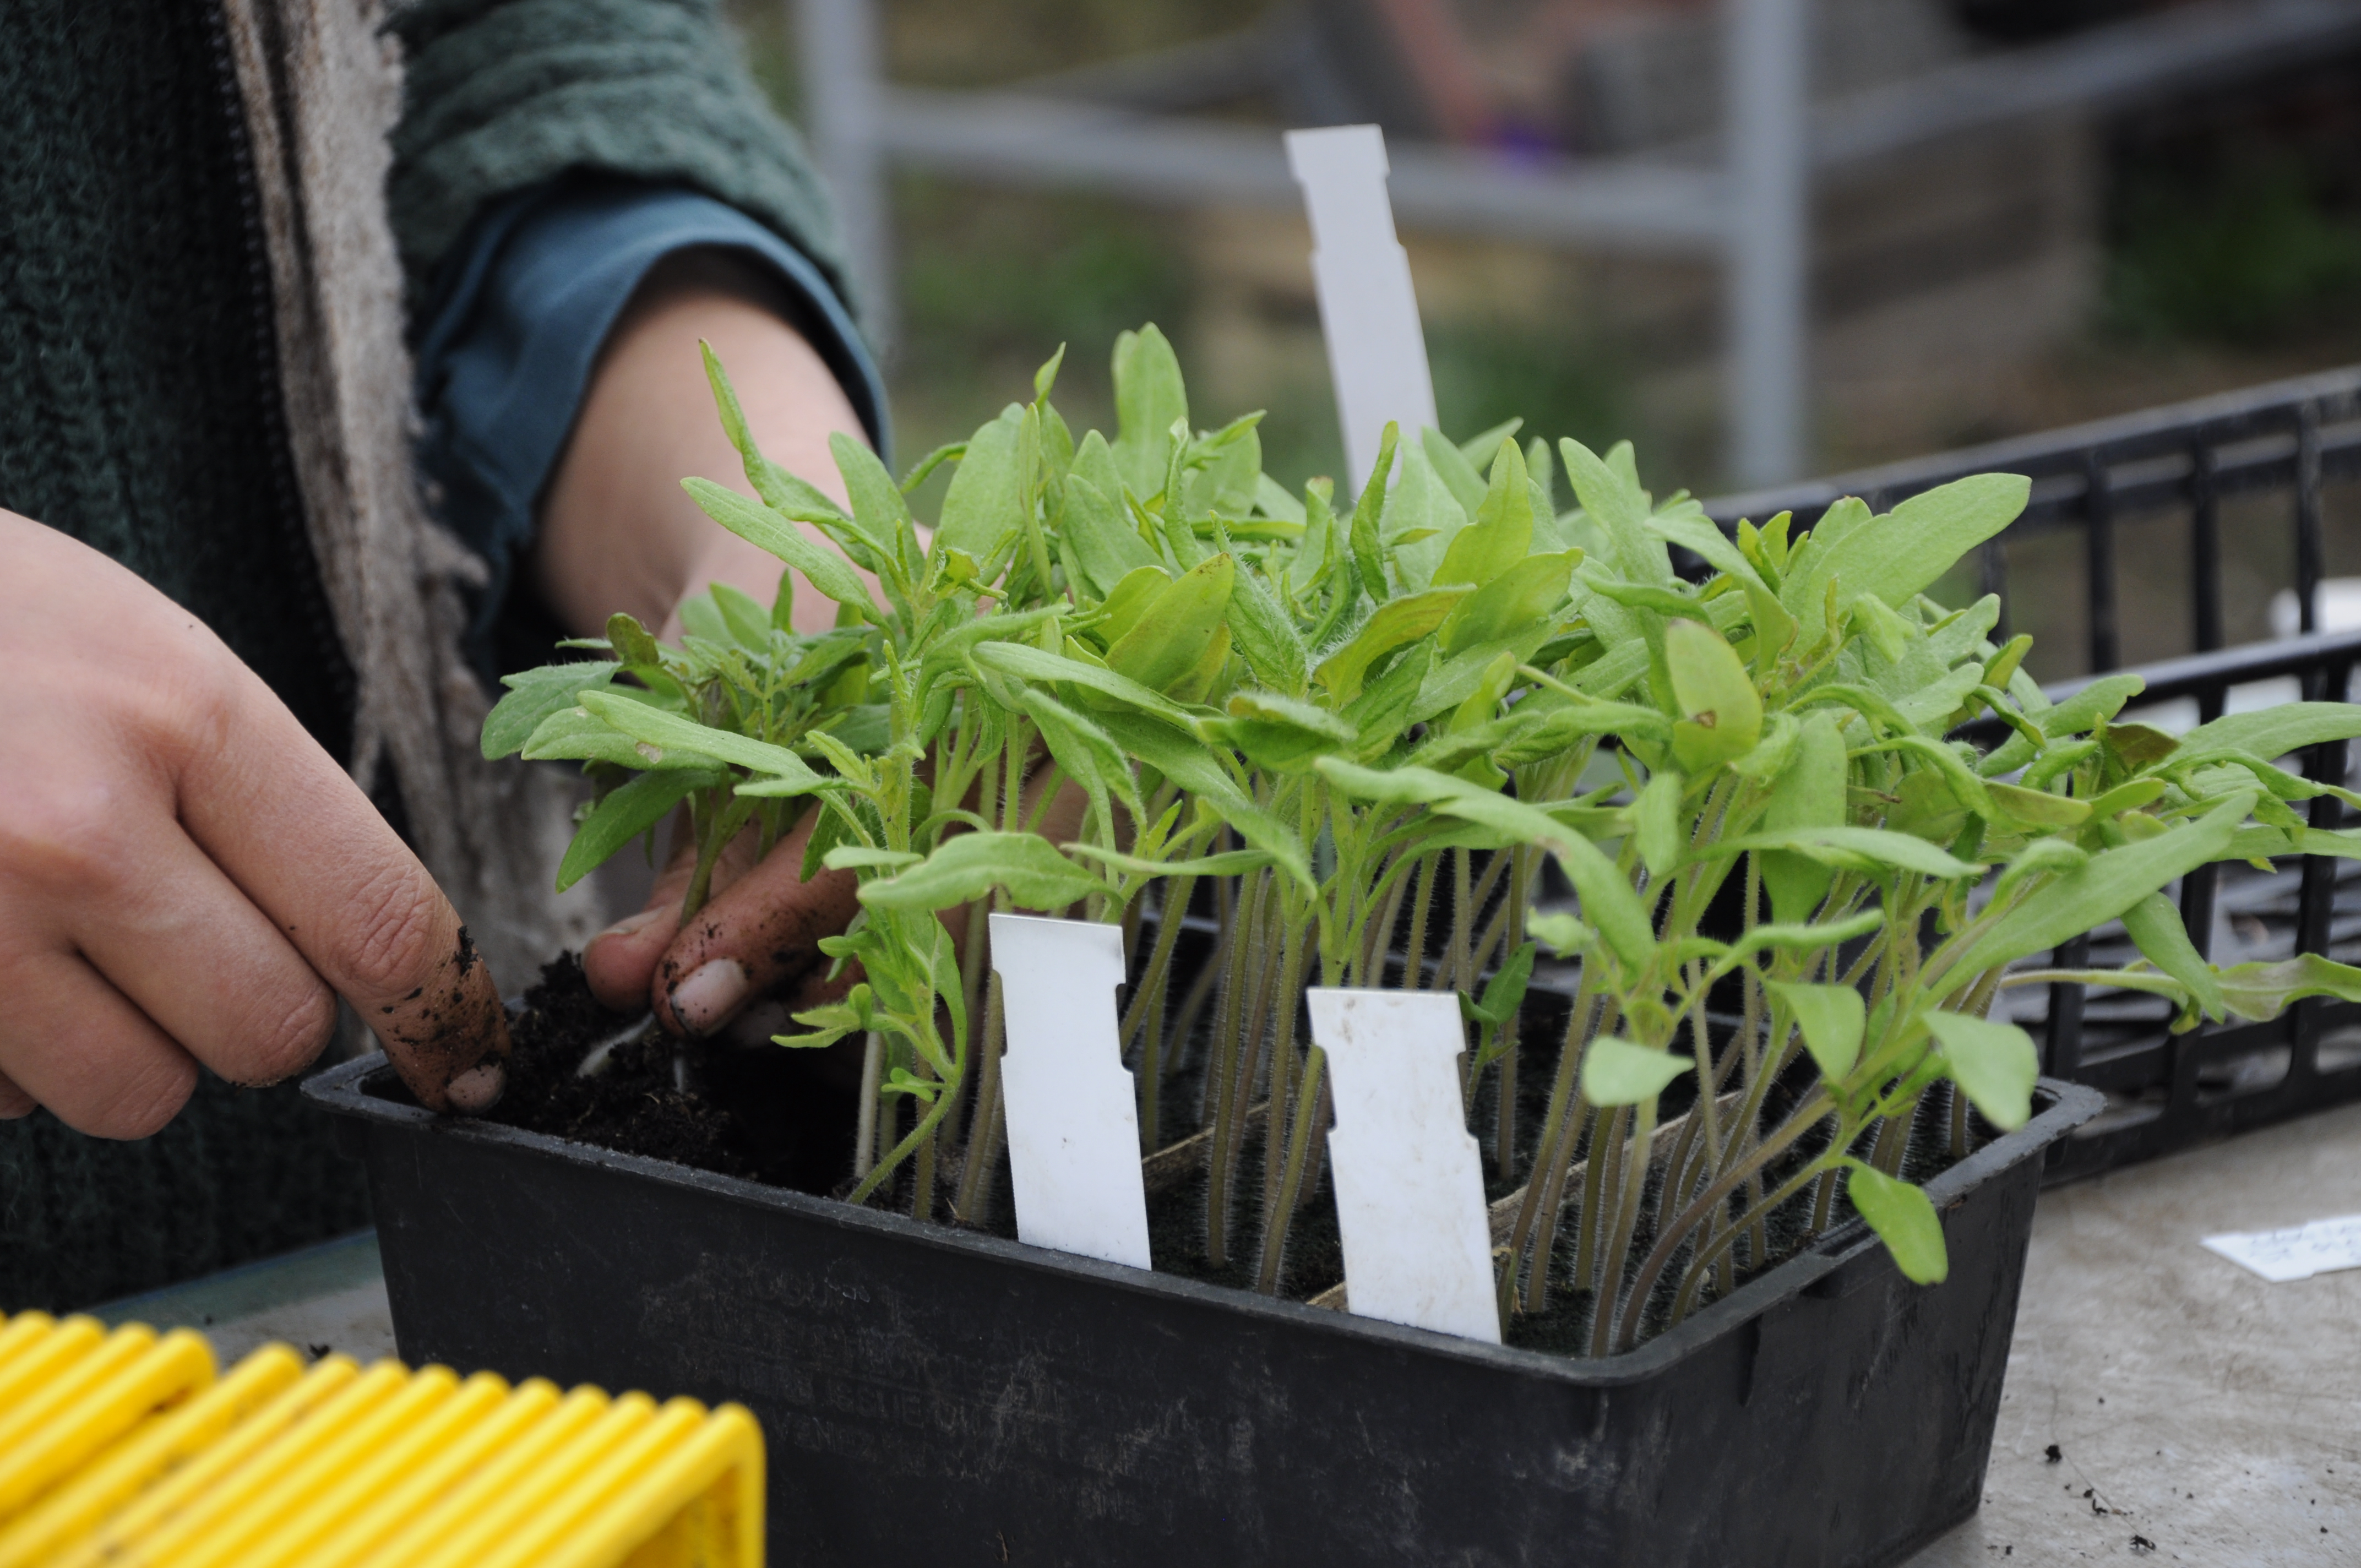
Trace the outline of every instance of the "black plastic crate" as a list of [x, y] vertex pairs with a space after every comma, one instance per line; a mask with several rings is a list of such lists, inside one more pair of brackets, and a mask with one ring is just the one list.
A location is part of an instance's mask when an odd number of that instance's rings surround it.
[[[1999, 470], [2028, 476], [2033, 488], [2026, 513], [1978, 556], [1983, 590], [2008, 595], [2007, 546], [2041, 533], [2079, 533], [2085, 571], [2088, 675], [2048, 686], [2054, 700], [2119, 667], [2118, 524], [2177, 512], [2187, 521], [2189, 656], [2136, 668], [2148, 683], [2137, 707], [2187, 702], [2200, 722], [2221, 716], [2237, 686], [2280, 680], [2307, 700], [2347, 701], [2361, 631], [2315, 632], [2314, 593], [2324, 573], [2322, 493], [2328, 479], [2361, 477], [2361, 366], [1879, 468], [1707, 502], [1722, 527], [1789, 510], [1806, 527], [1839, 498], [1857, 495], [1878, 510], [1965, 475]], [[2109, 1109], [2050, 1149], [2049, 1180], [2069, 1179], [2361, 1097], [2361, 1006], [2311, 999], [2269, 1024], [2206, 1025], [2177, 1037], [2167, 1031], [2168, 1004], [2140, 993], [2063, 984], [2028, 1001], [2011, 992], [2012, 1015], [2045, 1040], [2045, 1072], [2103, 1090]], [[2281, 861], [2268, 874], [2240, 863], [2206, 868], [2178, 889], [2184, 917], [2199, 948], [2224, 963], [2312, 952], [2361, 963], [2361, 862], [2304, 855]], [[2302, 636], [2224, 650], [2222, 502], [2232, 497], [2284, 497]], [[2137, 956], [2119, 926], [2109, 926], [2041, 962], [2064, 967], [2118, 963]], [[2306, 777], [2350, 785], [2352, 747], [2317, 747], [2302, 758]], [[2361, 819], [2334, 798], [2312, 802], [2312, 825], [2334, 828]]]

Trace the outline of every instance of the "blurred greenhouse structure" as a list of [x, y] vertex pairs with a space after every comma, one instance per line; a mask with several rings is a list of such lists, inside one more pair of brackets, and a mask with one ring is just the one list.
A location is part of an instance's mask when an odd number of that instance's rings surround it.
[[[2353, 62], [2361, 48], [2361, 0], [1312, 0], [1183, 6], [1159, 0], [788, 0], [784, 13], [740, 13], [775, 85], [793, 101], [840, 202], [874, 313], [911, 379], [942, 360], [925, 342], [969, 286], [977, 314], [994, 313], [990, 290], [934, 254], [940, 213], [992, 205], [1034, 215], [998, 220], [1059, 299], [1001, 311], [1082, 338], [1104, 311], [1059, 309], [1126, 269], [1138, 315], [1174, 308], [1224, 400], [1271, 406], [1270, 434], [1329, 463], [1301, 219], [1275, 132], [1283, 126], [1374, 121], [1388, 130], [1394, 202], [1426, 306], [1444, 405], [1474, 427], [1510, 407], [1571, 424], [1621, 422], [1684, 478], [1764, 484], [2334, 363], [2320, 330], [2294, 353], [2268, 319], [2361, 274], [2334, 151], [2361, 145]], [[2195, 327], [2196, 355], [2129, 354], [2158, 320]], [[2223, 233], [2274, 236], [2264, 258]]]

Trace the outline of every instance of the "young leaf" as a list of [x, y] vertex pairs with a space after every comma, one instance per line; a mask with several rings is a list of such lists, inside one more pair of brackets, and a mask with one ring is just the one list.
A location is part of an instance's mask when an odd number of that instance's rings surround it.
[[771, 616], [769, 610], [741, 590], [726, 584], [715, 582], [709, 591], [731, 640], [749, 652], [767, 653], [770, 647]]
[[1470, 524], [1452, 537], [1431, 580], [1437, 585], [1467, 584], [1480, 588], [1525, 558], [1532, 546], [1534, 524], [1530, 488], [1522, 457], [1513, 441], [1503, 440], [1493, 464], [1488, 490]]
[[1232, 555], [1216, 554], [1167, 584], [1143, 610], [1130, 630], [1107, 651], [1107, 668], [1154, 691], [1165, 692], [1188, 674], [1207, 656], [1209, 646], [1224, 632], [1234, 589], [1236, 570]]
[[2126, 929], [2144, 956], [2161, 971], [2179, 981], [2207, 1015], [2220, 1019], [2227, 1004], [2213, 967], [2200, 955], [2187, 934], [2180, 911], [2167, 895], [2158, 891], [2141, 899], [2121, 916]]
[[1664, 652], [1675, 696], [1685, 717], [1674, 726], [1673, 750], [1686, 772], [1708, 772], [1752, 750], [1761, 739], [1763, 708], [1751, 675], [1730, 645], [1710, 628], [1692, 620], [1675, 620], [1664, 630]]
[[1027, 680], [1040, 682], [1069, 682], [1113, 699], [1135, 710], [1187, 729], [1192, 721], [1188, 710], [1162, 694], [1108, 669], [1016, 642], [985, 641], [974, 647], [971, 655], [980, 666]]
[[1382, 433], [1379, 452], [1372, 473], [1360, 493], [1352, 514], [1347, 535], [1349, 550], [1368, 595], [1382, 602], [1388, 596], [1388, 583], [1380, 536], [1382, 517], [1390, 497], [1389, 486], [1399, 439], [1399, 425], [1389, 421]]
[[2361, 969], [2334, 962], [2317, 954], [2305, 954], [2288, 960], [2240, 964], [2218, 972], [2220, 987], [2227, 1011], [2247, 1020], [2263, 1021], [2277, 1016], [2295, 1001], [2311, 996], [2332, 996], [2347, 1002], [2361, 1001]]
[[866, 882], [860, 890], [860, 902], [873, 909], [937, 912], [983, 896], [996, 887], [1006, 888], [1014, 904], [1030, 910], [1059, 910], [1106, 888], [1098, 879], [1074, 866], [1046, 839], [1031, 833], [971, 832], [946, 839], [925, 861], [888, 880]]
[[1276, 691], [1294, 697], [1302, 694], [1308, 680], [1308, 654], [1294, 620], [1263, 582], [1259, 573], [1250, 570], [1236, 576], [1228, 606], [1228, 623], [1235, 647], [1257, 679]]
[[1873, 594], [1887, 606], [1900, 607], [1934, 583], [1971, 550], [1996, 534], [2021, 514], [2029, 497], [2030, 480], [2023, 476], [1991, 473], [1959, 479], [1901, 502], [1891, 513], [1853, 533], [1831, 550], [1827, 573], [1838, 581], [1842, 598]]
[[1164, 490], [1173, 444], [1172, 427], [1178, 422], [1185, 429], [1189, 411], [1183, 378], [1170, 341], [1154, 324], [1119, 334], [1113, 352], [1112, 372], [1119, 433], [1112, 450], [1125, 484], [1138, 497], [1148, 499]]
[[1695, 1068], [1693, 1058], [1648, 1048], [1609, 1036], [1592, 1039], [1584, 1056], [1580, 1078], [1582, 1091], [1591, 1104], [1601, 1106], [1636, 1105], [1653, 1100], [1675, 1080]]
[[1852, 1205], [1885, 1245], [1900, 1272], [1914, 1283], [1927, 1285], [1940, 1284], [1948, 1276], [1948, 1255], [1940, 1220], [1922, 1189], [1887, 1176], [1859, 1159], [1847, 1158], [1844, 1162], [1850, 1171], [1847, 1192]]
[[1971, 974], [2049, 948], [2118, 917], [2146, 896], [2189, 872], [2224, 856], [2235, 829], [2251, 809], [2257, 794], [2250, 789], [2229, 797], [2202, 819], [2179, 825], [2154, 838], [2109, 850], [2037, 889], [1999, 920], [1959, 961], [1958, 973]]
[[1561, 957], [1572, 956], [1585, 950], [1595, 938], [1595, 933], [1571, 914], [1563, 912], [1531, 913], [1526, 918], [1526, 928], [1531, 935]]
[[779, 784], [805, 790], [818, 787], [825, 782], [794, 751], [747, 737], [701, 725], [681, 716], [609, 694], [583, 693], [579, 706], [601, 721], [634, 741], [655, 748], [712, 757], [771, 777]]
[[708, 770], [682, 769], [642, 773], [604, 795], [582, 821], [562, 859], [555, 889], [562, 894], [659, 822], [691, 793], [726, 783], [727, 774]]
[[2248, 753], [2268, 761], [2308, 747], [2361, 737], [2361, 704], [2300, 701], [2249, 712], [2229, 715], [2186, 733], [2169, 760], [2175, 770], [2217, 755]]
[[844, 557], [832, 549], [814, 543], [782, 515], [708, 480], [689, 477], [681, 484], [709, 518], [796, 569], [825, 596], [875, 619], [878, 611], [862, 581]]
[[1842, 1082], [1857, 1063], [1863, 1037], [1866, 1012], [1862, 995], [1851, 986], [1795, 982], [1770, 982], [1769, 989], [1785, 1003], [1797, 1020], [1806, 1047], [1827, 1082]]
[[[1817, 710], [1803, 720], [1791, 763], [1776, 783], [1763, 819], [1765, 830], [1773, 835], [1846, 824], [1846, 787], [1850, 762], [1839, 720], [1833, 713]], [[1770, 850], [1762, 855], [1763, 879], [1772, 903], [1774, 920], [1794, 925], [1806, 920], [1828, 892], [1833, 878], [1832, 870], [1808, 856]]]
[[1503, 641], [1542, 624], [1565, 602], [1574, 570], [1581, 559], [1579, 551], [1529, 556], [1509, 566], [1453, 608], [1437, 630], [1443, 652], [1450, 656], [1478, 643]]
[[1338, 707], [1350, 703], [1359, 693], [1368, 667], [1384, 654], [1433, 632], [1471, 589], [1451, 587], [1384, 602], [1346, 645], [1325, 659], [1314, 674], [1321, 684], [1329, 688]]
[[487, 760], [497, 760], [519, 751], [550, 715], [576, 706], [579, 693], [605, 688], [621, 670], [620, 663], [587, 662], [549, 665], [504, 677], [503, 684], [510, 688], [486, 717], [481, 736], [481, 750]]
[[1949, 1074], [1988, 1121], [2002, 1131], [2014, 1131], [2030, 1118], [2030, 1095], [2039, 1071], [2039, 1055], [2027, 1033], [2015, 1025], [1937, 1010], [1924, 1016], [1929, 1030], [1941, 1047]]
[[1678, 773], [1668, 769], [1652, 775], [1632, 806], [1635, 836], [1642, 860], [1652, 876], [1662, 879], [1679, 865], [1687, 844], [1680, 811], [1685, 782]]
[[[1060, 524], [1062, 540], [1071, 545], [1089, 589], [1104, 598], [1133, 573], [1149, 569], [1163, 576], [1159, 555], [1143, 541], [1118, 503], [1078, 473], [1067, 477]], [[1102, 439], [1094, 431], [1085, 438], [1085, 445]]]
[[1012, 403], [993, 422], [980, 428], [970, 440], [945, 492], [935, 538], [937, 552], [956, 548], [981, 565], [985, 581], [991, 580], [1022, 532], [1023, 521], [1020, 493], [1023, 482], [1017, 454], [1018, 434], [1025, 410]]

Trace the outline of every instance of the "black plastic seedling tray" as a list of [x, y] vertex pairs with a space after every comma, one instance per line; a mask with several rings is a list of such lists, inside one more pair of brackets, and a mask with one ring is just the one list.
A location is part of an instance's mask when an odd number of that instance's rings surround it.
[[2045, 1080], [2034, 1120], [1930, 1182], [1952, 1261], [1943, 1286], [1911, 1287], [1857, 1222], [1631, 1354], [1596, 1362], [1474, 1343], [1060, 1254], [495, 1124], [436, 1118], [406, 1101], [379, 1056], [316, 1076], [305, 1092], [342, 1119], [368, 1168], [396, 1333], [406, 1359], [746, 1403], [769, 1442], [771, 1561], [783, 1564], [1648, 1564], [1654, 1568], [1892, 1563], [1977, 1508], [1999, 1402], [2045, 1147], [2100, 1108], [2096, 1091]]

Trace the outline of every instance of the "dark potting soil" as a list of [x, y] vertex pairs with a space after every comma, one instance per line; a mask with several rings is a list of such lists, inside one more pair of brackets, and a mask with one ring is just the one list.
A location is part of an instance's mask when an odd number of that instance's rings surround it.
[[511, 1046], [507, 1089], [490, 1119], [522, 1129], [818, 1194], [831, 1190], [850, 1168], [857, 1095], [819, 1080], [797, 1052], [675, 1041], [652, 1024], [613, 1047], [602, 1069], [586, 1078], [579, 1070], [592, 1047], [631, 1027], [633, 1018], [602, 1007], [589, 992], [577, 955], [568, 953], [548, 965], [511, 1017]]

